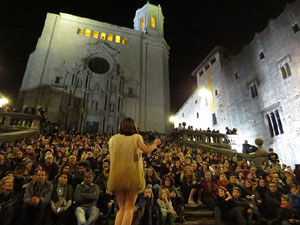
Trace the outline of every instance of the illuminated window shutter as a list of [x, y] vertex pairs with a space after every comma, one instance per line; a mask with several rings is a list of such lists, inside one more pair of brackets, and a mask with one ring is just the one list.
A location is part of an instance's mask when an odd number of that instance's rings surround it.
[[106, 33], [102, 32], [100, 38], [101, 40], [105, 40], [106, 38]]
[[127, 38], [122, 38], [122, 44], [125, 44], [123, 45], [127, 44]]
[[99, 33], [96, 31], [94, 31], [93, 34], [93, 38], [98, 39]]
[[142, 17], [141, 20], [141, 28], [142, 30], [145, 29], [145, 17]]
[[109, 34], [107, 40], [109, 41], [113, 41], [113, 35], [111, 34]]
[[120, 43], [121, 38], [120, 35], [116, 35], [115, 37], [115, 41], [116, 43]]
[[86, 36], [90, 37], [91, 33], [91, 30], [90, 29], [86, 29], [85, 32], [85, 36]]
[[155, 28], [156, 24], [156, 21], [154, 16], [152, 16], [151, 19], [151, 24], [152, 28]]
[[78, 27], [77, 34], [79, 35], [83, 35], [83, 30], [79, 28]]

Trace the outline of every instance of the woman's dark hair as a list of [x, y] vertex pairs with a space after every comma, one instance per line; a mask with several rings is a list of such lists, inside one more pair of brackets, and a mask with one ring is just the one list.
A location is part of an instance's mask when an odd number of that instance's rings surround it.
[[134, 120], [131, 118], [128, 117], [124, 119], [120, 124], [119, 129], [119, 133], [127, 136], [131, 136], [131, 135], [139, 133], [138, 132], [138, 131], [135, 124]]

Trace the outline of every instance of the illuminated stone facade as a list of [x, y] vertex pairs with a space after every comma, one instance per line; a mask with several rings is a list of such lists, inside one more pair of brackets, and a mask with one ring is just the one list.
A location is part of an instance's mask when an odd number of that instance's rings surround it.
[[49, 119], [58, 121], [66, 129], [75, 128], [85, 132], [105, 131], [111, 133], [116, 133], [119, 122], [125, 117], [132, 117], [136, 122], [140, 130], [154, 130], [166, 133], [169, 129], [168, 121], [169, 111], [169, 74], [168, 67], [169, 47], [164, 38], [163, 31], [163, 24], [164, 18], [160, 7], [148, 3], [142, 8], [137, 10], [134, 20], [134, 29], [127, 28], [62, 13], [58, 15], [48, 13], [42, 34], [37, 44], [36, 49], [30, 56], [20, 91], [20, 103], [34, 107], [41, 105], [47, 109]]
[[[248, 139], [250, 144], [254, 144], [254, 139], [260, 137], [265, 140], [264, 148], [273, 147], [284, 163], [292, 165], [300, 162], [300, 64], [300, 1], [295, 1], [294, 3], [288, 4], [282, 13], [278, 18], [269, 21], [268, 25], [261, 33], [257, 33], [252, 41], [237, 53], [233, 54], [228, 50], [217, 47], [206, 57], [194, 71], [192, 75], [197, 76], [198, 90], [176, 114], [175, 126], [184, 121], [195, 128], [207, 129], [208, 125], [212, 129], [218, 129], [224, 134], [225, 127], [236, 128], [244, 140]], [[206, 118], [205, 122], [200, 122], [201, 118]], [[201, 115], [197, 118], [197, 111]], [[194, 104], [197, 99], [198, 104]]]

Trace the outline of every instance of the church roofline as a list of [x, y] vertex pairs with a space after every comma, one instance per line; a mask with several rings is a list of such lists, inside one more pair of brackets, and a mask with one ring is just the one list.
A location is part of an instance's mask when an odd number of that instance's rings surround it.
[[193, 76], [197, 76], [197, 74], [201, 68], [206, 66], [206, 64], [210, 61], [211, 57], [215, 55], [218, 52], [222, 52], [226, 51], [226, 48], [222, 47], [217, 45], [201, 62], [193, 71], [191, 74]]

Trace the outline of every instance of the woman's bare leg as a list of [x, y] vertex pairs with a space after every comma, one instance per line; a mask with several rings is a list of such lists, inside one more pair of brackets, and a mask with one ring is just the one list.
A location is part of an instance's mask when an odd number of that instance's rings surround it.
[[133, 217], [135, 203], [137, 198], [138, 192], [138, 190], [131, 190], [129, 191], [125, 191], [125, 210], [124, 215], [122, 221], [122, 225], [131, 225]]
[[125, 192], [124, 191], [120, 192], [115, 192], [119, 207], [119, 210], [116, 215], [115, 222], [114, 224], [117, 225], [122, 225], [122, 221], [124, 216], [125, 208]]

